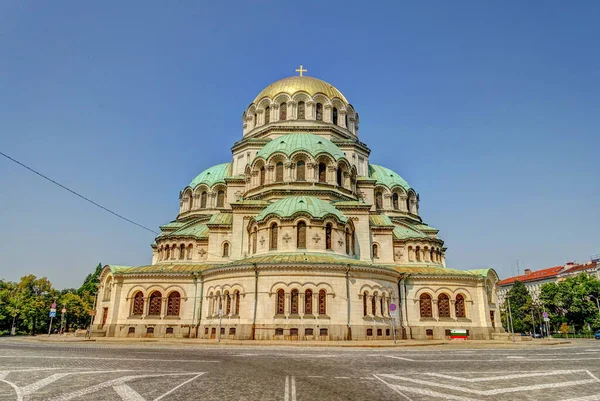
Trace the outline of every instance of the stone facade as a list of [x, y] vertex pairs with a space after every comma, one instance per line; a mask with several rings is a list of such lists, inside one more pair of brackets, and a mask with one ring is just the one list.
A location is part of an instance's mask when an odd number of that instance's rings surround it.
[[[198, 175], [179, 195], [180, 212], [176, 219], [160, 228], [162, 232], [152, 246], [152, 265], [135, 267], [107, 265], [103, 271], [97, 301], [94, 335], [302, 340], [339, 340], [392, 339], [394, 331], [399, 338], [430, 339], [447, 338], [451, 329], [467, 329], [472, 339], [487, 339], [501, 330], [496, 289], [498, 277], [492, 269], [469, 271], [446, 268], [444, 243], [438, 236], [438, 230], [424, 223], [420, 215], [418, 193], [394, 171], [369, 163], [370, 149], [358, 139], [359, 115], [338, 90], [323, 81], [308, 77], [289, 77], [266, 87], [243, 114], [243, 138], [232, 147], [232, 161], [211, 167]], [[390, 304], [398, 305], [395, 316], [390, 313]]]

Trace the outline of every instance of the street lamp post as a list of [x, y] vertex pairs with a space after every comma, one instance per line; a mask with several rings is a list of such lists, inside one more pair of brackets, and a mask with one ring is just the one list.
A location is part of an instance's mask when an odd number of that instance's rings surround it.
[[512, 335], [512, 342], [515, 342], [515, 339], [513, 322], [510, 304], [510, 295], [506, 294], [508, 295], [506, 296], [509, 314], [510, 322], [510, 328]]

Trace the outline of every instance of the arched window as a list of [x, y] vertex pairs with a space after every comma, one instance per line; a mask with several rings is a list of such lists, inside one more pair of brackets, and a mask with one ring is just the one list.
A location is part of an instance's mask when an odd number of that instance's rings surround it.
[[258, 126], [258, 122], [257, 113], [254, 113], [253, 118], [254, 123], [254, 127], [257, 127]]
[[270, 122], [270, 107], [267, 107], [265, 110], [265, 124], [269, 124]]
[[260, 184], [262, 187], [265, 183], [265, 169], [263, 165], [260, 170]]
[[305, 291], [304, 310], [305, 315], [309, 313], [309, 315], [313, 313], [312, 308], [312, 299], [313, 295], [312, 291], [309, 289]]
[[225, 295], [226, 301], [226, 310], [225, 314], [228, 315], [231, 313], [231, 296], [228, 291], [227, 293], [226, 291]]
[[363, 316], [367, 316], [367, 305], [368, 293], [365, 291], [363, 294]]
[[410, 201], [408, 197], [406, 200], [406, 209], [408, 213], [409, 211], [409, 214], [411, 210], [410, 209]]
[[434, 252], [433, 248], [431, 248], [429, 254], [429, 261], [434, 262]]
[[305, 119], [305, 102], [303, 101], [299, 101], [297, 107], [297, 119]]
[[306, 223], [302, 221], [299, 221], [297, 225], [297, 248], [305, 249], [306, 247]]
[[323, 119], [323, 106], [321, 103], [317, 103], [316, 106], [316, 120], [318, 121], [322, 121]]
[[342, 185], [342, 179], [343, 173], [341, 169], [342, 168], [338, 168], [336, 173], [336, 177], [337, 185], [341, 187]]
[[356, 239], [354, 233], [354, 231], [352, 231], [351, 234], [351, 246], [352, 254], [355, 255], [356, 255]]
[[320, 290], [319, 293], [319, 315], [326, 315], [326, 291], [324, 290]]
[[298, 303], [299, 293], [297, 289], [293, 289], [291, 292], [290, 303], [290, 314], [295, 315], [299, 314]]
[[252, 239], [252, 252], [253, 254], [256, 253], [257, 249], [257, 228], [255, 227], [253, 232]]
[[176, 257], [177, 246], [175, 245], [173, 245], [171, 251], [171, 259], [175, 259]]
[[237, 289], [234, 294], [235, 300], [235, 314], [238, 315], [239, 315], [240, 299], [240, 293]]
[[143, 294], [140, 290], [134, 295], [132, 305], [132, 314], [135, 315], [141, 315], [143, 314], [144, 304]]
[[148, 311], [148, 315], [153, 315], [155, 316], [160, 315], [161, 311], [161, 306], [162, 298], [160, 292], [156, 291], [150, 295], [149, 302]]
[[180, 312], [180, 300], [181, 298], [179, 292], [175, 291], [169, 294], [167, 304], [167, 315], [172, 316], [179, 316]]
[[111, 299], [112, 285], [112, 277], [108, 277], [104, 285], [104, 295], [103, 300], [107, 301]]
[[376, 209], [382, 209], [383, 207], [383, 197], [381, 192], [376, 192], [375, 197], [376, 205]]
[[188, 210], [192, 210], [193, 204], [193, 198], [190, 192], [188, 200]]
[[305, 163], [304, 161], [299, 161], [296, 165], [296, 177], [297, 181], [305, 181], [306, 172]]
[[440, 318], [449, 318], [450, 316], [450, 302], [449, 298], [447, 294], [442, 293], [438, 297], [438, 314]]
[[225, 192], [223, 190], [219, 190], [217, 194], [217, 204], [216, 206], [220, 208], [224, 207], [225, 196]]
[[346, 113], [345, 118], [345, 127], [348, 129], [349, 128], [348, 123], [348, 116]]
[[432, 316], [432, 300], [430, 295], [428, 294], [422, 294], [420, 297], [420, 317], [423, 318], [431, 318]]
[[229, 250], [230, 246], [228, 242], [225, 242], [223, 245], [223, 252], [222, 256], [225, 257], [229, 257]]
[[325, 240], [326, 244], [326, 248], [327, 250], [331, 250], [332, 248], [332, 224], [330, 223], [329, 222], [326, 226]]
[[285, 313], [285, 294], [283, 289], [281, 289], [277, 291], [277, 297], [276, 314], [279, 315], [284, 315]]
[[375, 292], [372, 297], [371, 302], [371, 312], [373, 316], [376, 316], [376, 306], [377, 292]]
[[284, 175], [283, 162], [278, 162], [275, 167], [275, 181], [278, 182], [283, 182], [284, 178]]
[[325, 163], [319, 163], [318, 170], [319, 178], [319, 182], [324, 183], [328, 182], [327, 181], [326, 172], [326, 167]]
[[456, 317], [458, 318], [462, 318], [466, 317], [465, 308], [465, 303], [464, 296], [460, 294], [459, 293], [456, 297], [455, 306]]
[[187, 259], [189, 260], [193, 259], [192, 258], [193, 245], [189, 244], [191, 245], [188, 245], [187, 250]]
[[179, 248], [179, 259], [182, 260], [185, 258], [185, 245], [183, 244], [181, 244]]
[[381, 315], [383, 316], [385, 315], [384, 302], [384, 295], [382, 294], [383, 295], [379, 298], [380, 308]]
[[275, 223], [271, 225], [270, 236], [270, 248], [271, 250], [275, 250], [277, 249], [278, 231], [278, 227], [276, 223]]
[[392, 197], [393, 203], [393, 207], [396, 211], [397, 210], [399, 209], [399, 198], [397, 193], [394, 193]]
[[415, 257], [417, 262], [421, 262], [421, 250], [419, 246], [418, 245], [415, 249]]
[[206, 208], [207, 206], [207, 192], [205, 191], [204, 190], [201, 194], [201, 199], [200, 208]]
[[167, 261], [170, 257], [170, 247], [167, 245], [165, 249], [165, 258]]
[[375, 259], [379, 258], [378, 250], [378, 246], [377, 244], [373, 244], [372, 246], [372, 250], [373, 258]]
[[281, 121], [285, 121], [287, 117], [287, 104], [288, 103], [284, 102], [280, 104], [280, 119]]
[[334, 107], [332, 111], [332, 118], [333, 124], [337, 125], [338, 123], [338, 112], [337, 108]]

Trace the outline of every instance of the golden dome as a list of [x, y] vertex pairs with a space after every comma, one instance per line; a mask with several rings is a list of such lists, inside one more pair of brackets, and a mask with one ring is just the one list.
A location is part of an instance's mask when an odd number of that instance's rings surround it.
[[258, 101], [264, 97], [268, 97], [272, 99], [281, 92], [291, 95], [301, 91], [306, 92], [313, 97], [316, 93], [321, 93], [330, 98], [340, 98], [345, 104], [349, 103], [342, 93], [336, 88], [330, 84], [319, 79], [307, 76], [291, 76], [286, 78], [276, 81], [261, 91], [255, 99], [253, 103], [258, 103]]

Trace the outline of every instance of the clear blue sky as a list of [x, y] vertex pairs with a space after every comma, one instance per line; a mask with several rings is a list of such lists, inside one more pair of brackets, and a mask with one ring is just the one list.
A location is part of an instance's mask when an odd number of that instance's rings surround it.
[[[372, 148], [371, 161], [396, 170], [421, 194], [421, 215], [446, 240], [448, 267], [464, 269], [492, 266], [503, 278], [512, 274], [517, 258], [522, 268], [540, 269], [573, 260], [584, 261], [600, 251], [600, 2], [591, 1], [420, 2], [247, 2], [161, 2], [157, 1], [85, 2], [4, 1], [0, 3], [0, 150], [24, 162], [106, 206], [154, 229], [177, 216], [179, 191], [200, 171], [216, 163], [230, 161], [230, 146], [241, 137], [241, 114], [261, 89], [273, 81], [291, 75], [301, 62], [312, 76], [326, 80], [341, 90], [362, 116], [360, 138]], [[16, 280], [25, 273], [48, 276], [58, 287], [76, 287], [98, 262], [131, 265], [149, 264], [153, 234], [121, 221], [0, 157], [0, 278]]]

